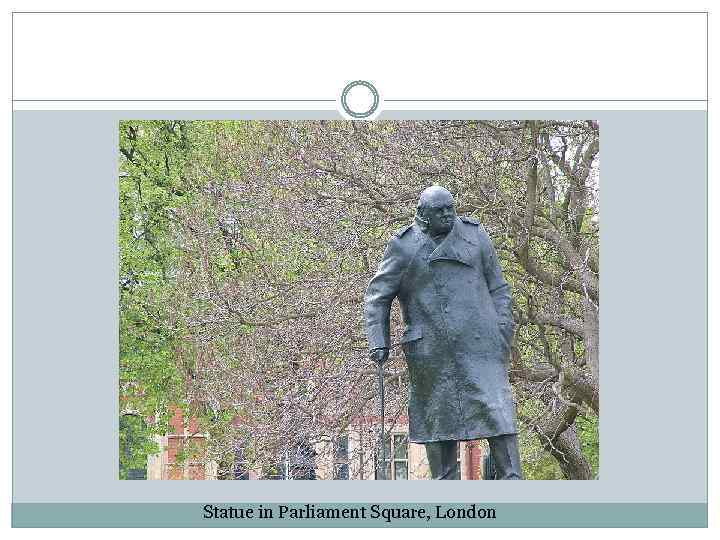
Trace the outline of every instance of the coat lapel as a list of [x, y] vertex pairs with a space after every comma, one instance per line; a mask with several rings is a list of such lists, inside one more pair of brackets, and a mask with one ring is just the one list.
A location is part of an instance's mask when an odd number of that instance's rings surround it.
[[432, 251], [428, 260], [429, 263], [441, 260], [455, 261], [473, 267], [473, 259], [467, 241], [461, 231], [462, 221], [457, 217], [453, 228], [443, 241]]

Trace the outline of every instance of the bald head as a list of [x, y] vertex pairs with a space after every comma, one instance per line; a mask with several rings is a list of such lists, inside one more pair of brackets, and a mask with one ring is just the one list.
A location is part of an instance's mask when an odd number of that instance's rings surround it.
[[425, 189], [420, 195], [418, 202], [418, 208], [428, 208], [433, 204], [439, 202], [444, 202], [449, 200], [454, 205], [454, 200], [452, 195], [445, 187], [434, 185]]
[[431, 235], [446, 234], [453, 228], [456, 216], [454, 206], [454, 200], [452, 195], [446, 188], [439, 186], [430, 186], [421, 193], [418, 201], [416, 218]]

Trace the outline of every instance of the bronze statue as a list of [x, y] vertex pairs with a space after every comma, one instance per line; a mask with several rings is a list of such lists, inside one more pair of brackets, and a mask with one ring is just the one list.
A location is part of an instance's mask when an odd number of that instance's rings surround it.
[[371, 358], [380, 365], [387, 360], [390, 344], [390, 308], [395, 297], [399, 300], [405, 327], [401, 341], [409, 372], [409, 440], [425, 444], [433, 479], [455, 479], [459, 477], [457, 466], [457, 441], [487, 439], [496, 469], [496, 479], [522, 479], [517, 439], [515, 408], [508, 378], [509, 351], [514, 330], [510, 288], [502, 274], [493, 245], [482, 225], [476, 219], [456, 216], [453, 196], [444, 187], [432, 186], [420, 194], [414, 223], [400, 229], [390, 240], [376, 274], [369, 283], [365, 297], [365, 318]]

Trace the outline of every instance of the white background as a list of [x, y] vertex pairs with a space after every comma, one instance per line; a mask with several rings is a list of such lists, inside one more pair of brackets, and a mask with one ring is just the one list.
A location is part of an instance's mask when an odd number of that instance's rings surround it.
[[[205, 24], [181, 30], [183, 16], [170, 19], [157, 15], [155, 24], [143, 29], [138, 24], [121, 22], [132, 15], [121, 15], [116, 22], [94, 24], [93, 36], [79, 34], [70, 16], [60, 24], [47, 17], [42, 32], [15, 17], [22, 58], [16, 56], [16, 99], [154, 99], [177, 93], [177, 99], [255, 99], [302, 98], [335, 99], [344, 83], [357, 77], [373, 81], [385, 99], [436, 98], [475, 99], [704, 99], [705, 91], [704, 31], [694, 22], [705, 15], [680, 15], [667, 25], [667, 16], [652, 16], [654, 23], [639, 23], [631, 28], [610, 21], [613, 17], [605, 14], [564, 30], [550, 23], [561, 15], [524, 16], [526, 22], [509, 32], [503, 23], [473, 24], [474, 16], [456, 17], [440, 15], [424, 22], [423, 41], [408, 47], [409, 31], [400, 15], [394, 25], [376, 25], [368, 14], [355, 17], [308, 15], [305, 32], [295, 33], [291, 19], [263, 31], [249, 24], [237, 29], [231, 16], [210, 16], [220, 27]], [[244, 2], [241, 8], [234, 1], [174, 2], [126, 0], [122, 2], [14, 2], [13, 10], [104, 9], [135, 10], [290, 10], [294, 9], [431, 10], [707, 10], [711, 2], [679, 1], [534, 2], [508, 1], [499, 6], [490, 2], [411, 2], [368, 1], [352, 5], [346, 2]], [[2, 513], [9, 524], [10, 478], [10, 228], [11, 223], [10, 158], [10, 8], [4, 20], [3, 59], [7, 98], [0, 149], [6, 175], [0, 217], [0, 251], [7, 263], [2, 265], [0, 299], [3, 305], [0, 335], [7, 379], [0, 403], [8, 444], [3, 446], [2, 484], [8, 489]], [[709, 82], [710, 192], [710, 349], [710, 496], [711, 526], [717, 519], [717, 467], [712, 458], [717, 449], [716, 408], [716, 340], [711, 336], [717, 320], [717, 287], [711, 276], [717, 272], [717, 192], [713, 154], [718, 138], [713, 99], [717, 97], [715, 73], [711, 69]], [[191, 63], [176, 56], [186, 42], [194, 52], [206, 45], [214, 54], [192, 57]], [[618, 534], [623, 531], [562, 531], [551, 531], [554, 536]], [[718, 58], [712, 12], [710, 18], [710, 64]], [[436, 56], [437, 43], [453, 43], [454, 57]], [[95, 531], [62, 531], [72, 537], [96, 537]], [[677, 537], [676, 531], [652, 531], [653, 536]], [[323, 45], [330, 38], [347, 46], [332, 48]], [[236, 538], [242, 531], [211, 531]], [[18, 536], [36, 535], [38, 531], [16, 530]], [[492, 535], [514, 535], [514, 531], [494, 530]], [[151, 65], [137, 65], [145, 58], [155, 58]], [[220, 89], [234, 88], [233, 95], [221, 94]], [[523, 537], [540, 533], [520, 530]], [[571, 75], [579, 70], [585, 74], [581, 79]], [[566, 39], [573, 42], [573, 49], [563, 45]], [[475, 54], [480, 42], [484, 55]], [[118, 531], [123, 538], [134, 531]], [[261, 55], [271, 58], [272, 62], [260, 61]], [[340, 534], [352, 536], [353, 531], [345, 530]], [[593, 57], [591, 66], [582, 62]], [[133, 62], [129, 70], [123, 60]]]
[[347, 80], [365, 79], [375, 83], [385, 101], [413, 99], [574, 100], [689, 100], [706, 98], [705, 14], [392, 14], [66, 14], [17, 13], [14, 17], [14, 100], [102, 99], [107, 100], [132, 99], [136, 100], [335, 99]]

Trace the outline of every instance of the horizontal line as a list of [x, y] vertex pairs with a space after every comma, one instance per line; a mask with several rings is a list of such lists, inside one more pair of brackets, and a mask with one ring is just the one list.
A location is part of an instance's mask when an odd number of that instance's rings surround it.
[[709, 11], [12, 11], [11, 14], [303, 14], [313, 15], [318, 14], [709, 14]]
[[13, 99], [12, 102], [335, 102], [335, 99]]
[[[521, 99], [439, 99], [434, 98], [430, 99], [383, 99], [384, 103], [401, 102], [692, 102], [707, 103], [708, 99], [574, 99], [570, 98], [564, 99], [535, 99], [531, 98]], [[335, 102], [335, 99], [53, 99], [13, 99], [12, 102], [321, 102], [328, 103]]]
[[707, 99], [574, 99], [570, 98], [566, 99], [534, 99], [531, 98], [527, 99], [383, 99], [384, 103], [393, 102], [707, 102]]

